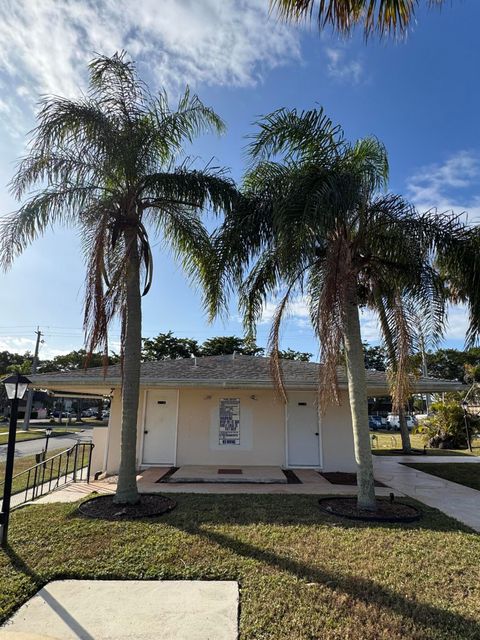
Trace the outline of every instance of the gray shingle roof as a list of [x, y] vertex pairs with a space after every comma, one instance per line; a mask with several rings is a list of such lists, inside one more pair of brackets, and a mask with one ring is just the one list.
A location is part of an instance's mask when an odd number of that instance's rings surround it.
[[[141, 384], [195, 386], [209, 385], [214, 386], [272, 386], [269, 358], [239, 355], [229, 355], [171, 360], [164, 360], [142, 363], [141, 368]], [[68, 372], [39, 374], [30, 377], [37, 387], [58, 388], [62, 384], [67, 385], [94, 386], [119, 385], [121, 381], [121, 365], [107, 367], [106, 373], [102, 367]], [[285, 387], [309, 388], [318, 385], [320, 364], [316, 363], [287, 360], [283, 360], [282, 364]], [[460, 383], [429, 378], [421, 378], [414, 383], [417, 391], [447, 391], [459, 388]], [[369, 388], [384, 389], [388, 387], [385, 373], [373, 370], [367, 370], [367, 384]], [[345, 389], [347, 382], [344, 368], [339, 367], [338, 372], [339, 385]]]

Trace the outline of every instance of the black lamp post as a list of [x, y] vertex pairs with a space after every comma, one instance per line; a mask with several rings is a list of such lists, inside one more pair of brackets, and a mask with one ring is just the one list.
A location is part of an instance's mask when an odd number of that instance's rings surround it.
[[468, 403], [465, 399], [461, 404], [463, 409], [464, 415], [464, 421], [468, 448], [471, 453], [472, 451], [472, 447], [470, 439], [468, 424], [468, 416], [467, 411], [468, 407]]
[[19, 400], [23, 398], [31, 381], [26, 377], [18, 373], [16, 373], [3, 380], [8, 399], [11, 400], [11, 405], [9, 431], [5, 472], [4, 488], [2, 504], [2, 510], [0, 513], [1, 535], [0, 544], [4, 549], [7, 545], [8, 527], [9, 523], [12, 482], [14, 462], [15, 446], [17, 422]]
[[47, 449], [48, 451], [49, 440], [52, 434], [52, 429], [51, 427], [47, 427], [45, 430], [46, 440], [44, 452], [46, 459]]

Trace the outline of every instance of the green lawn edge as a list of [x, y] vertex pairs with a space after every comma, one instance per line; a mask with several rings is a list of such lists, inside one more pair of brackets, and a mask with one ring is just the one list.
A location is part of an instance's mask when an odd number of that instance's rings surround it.
[[480, 491], [480, 463], [458, 463], [454, 462], [442, 463], [419, 463], [402, 463], [403, 465], [458, 484], [475, 489]]

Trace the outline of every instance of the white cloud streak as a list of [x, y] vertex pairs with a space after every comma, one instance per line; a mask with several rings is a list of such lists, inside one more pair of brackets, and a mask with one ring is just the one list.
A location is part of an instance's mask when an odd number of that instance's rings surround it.
[[31, 106], [40, 94], [58, 94], [72, 97], [78, 94], [86, 79], [86, 63], [98, 52], [109, 55], [124, 48], [138, 61], [142, 75], [150, 74], [154, 84], [165, 86], [173, 91], [187, 83], [193, 85], [252, 86], [261, 81], [267, 71], [300, 57], [299, 32], [268, 16], [268, 3], [263, 0], [151, 0], [43, 0], [39, 3], [28, 0], [4, 0], [0, 5], [0, 80], [3, 91], [0, 117], [11, 116], [17, 101], [27, 101]]
[[350, 59], [345, 48], [335, 47], [326, 47], [325, 52], [327, 59], [327, 70], [329, 76], [342, 82], [347, 82], [357, 84], [363, 80], [364, 76], [364, 68], [362, 62], [359, 58], [354, 59]]
[[[308, 300], [305, 298], [298, 298], [291, 301], [286, 310], [285, 317], [293, 319], [298, 324], [304, 326], [310, 322], [310, 316], [308, 306]], [[263, 313], [259, 324], [268, 324], [272, 322], [279, 301], [269, 300], [264, 307]]]
[[[35, 348], [35, 340], [33, 339], [14, 336], [5, 336], [0, 339], [0, 351], [8, 351], [12, 353], [24, 354], [27, 352], [33, 353]], [[58, 355], [63, 355], [74, 349], [57, 348], [46, 345], [42, 345], [40, 352], [40, 359], [51, 359]]]
[[[462, 150], [449, 157], [446, 161], [422, 167], [407, 179], [407, 195], [420, 211], [425, 211], [436, 207], [440, 212], [452, 210], [458, 213], [464, 212], [470, 222], [480, 222], [480, 191], [478, 187], [480, 176], [480, 157], [475, 153], [466, 150]], [[471, 193], [477, 189], [477, 193]]]

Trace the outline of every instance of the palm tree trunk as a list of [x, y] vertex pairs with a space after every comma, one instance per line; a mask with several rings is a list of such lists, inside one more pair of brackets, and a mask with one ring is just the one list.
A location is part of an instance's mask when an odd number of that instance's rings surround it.
[[368, 422], [368, 401], [363, 346], [361, 336], [359, 314], [357, 302], [353, 300], [346, 303], [344, 311], [344, 344], [349, 396], [353, 431], [355, 457], [357, 465], [357, 480], [358, 490], [357, 503], [359, 508], [375, 511], [376, 506], [372, 458]]
[[125, 231], [125, 243], [127, 251], [126, 286], [126, 308], [122, 395], [121, 454], [117, 489], [114, 500], [117, 504], [134, 504], [140, 501], [136, 482], [136, 458], [137, 420], [140, 385], [141, 335], [141, 304], [139, 259], [135, 229], [129, 226]]
[[405, 408], [403, 406], [398, 409], [400, 434], [401, 434], [402, 448], [403, 453], [407, 454], [411, 454], [411, 445], [410, 436], [407, 424]]
[[[392, 335], [389, 328], [384, 305], [381, 297], [377, 295], [376, 298], [376, 303], [383, 335], [391, 366], [395, 368], [396, 364], [396, 358]], [[411, 445], [410, 436], [407, 425], [405, 411], [404, 407], [400, 407], [398, 412], [399, 416], [399, 424], [402, 443], [402, 451], [406, 454], [411, 453]]]

